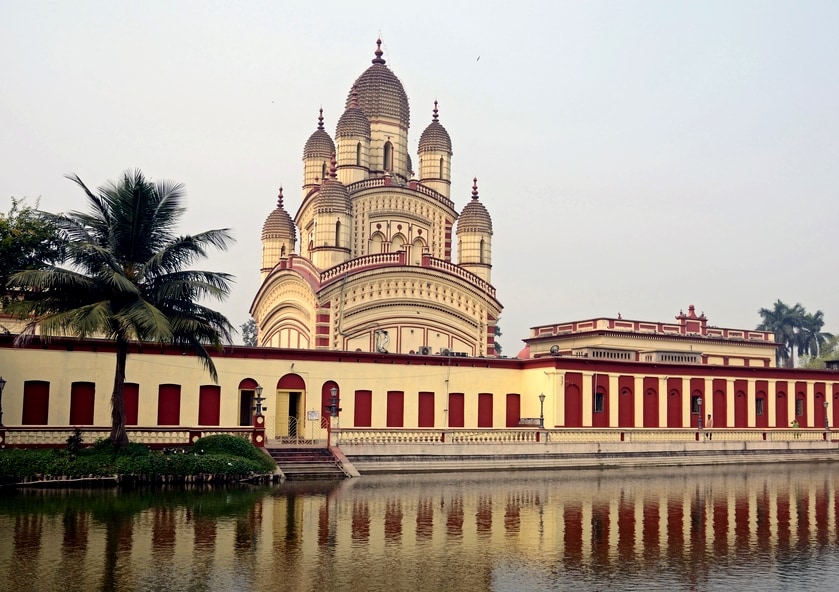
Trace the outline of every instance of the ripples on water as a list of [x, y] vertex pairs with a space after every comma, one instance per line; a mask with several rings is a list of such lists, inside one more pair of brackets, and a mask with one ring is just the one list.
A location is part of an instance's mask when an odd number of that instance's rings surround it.
[[29, 491], [0, 495], [0, 590], [332, 591], [375, 592], [477, 591], [482, 592], [625, 590], [834, 590], [839, 582], [839, 556], [837, 547], [839, 464], [794, 465], [641, 470], [573, 471], [370, 477], [338, 483], [289, 483], [273, 488], [162, 490], [120, 493], [113, 491]]

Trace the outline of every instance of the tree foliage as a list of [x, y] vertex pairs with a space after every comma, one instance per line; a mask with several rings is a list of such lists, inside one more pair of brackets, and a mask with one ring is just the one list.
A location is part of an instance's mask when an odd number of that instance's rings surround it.
[[224, 316], [200, 303], [206, 298], [224, 300], [229, 294], [232, 275], [187, 269], [194, 261], [206, 257], [208, 248], [225, 249], [232, 239], [227, 229], [206, 231], [198, 234], [178, 236], [173, 232], [185, 211], [183, 186], [166, 181], [154, 183], [137, 170], [125, 172], [119, 180], [106, 183], [94, 194], [77, 175], [67, 176], [85, 192], [89, 209], [88, 213], [42, 214], [44, 218], [58, 230], [62, 243], [61, 267], [45, 263], [37, 268], [19, 272], [10, 277], [9, 286], [25, 293], [23, 300], [14, 302], [18, 314], [31, 321], [15, 342], [21, 344], [33, 335], [37, 324], [42, 336], [69, 335], [80, 337], [104, 337], [116, 341], [116, 365], [112, 398], [112, 429], [110, 438], [117, 447], [128, 445], [123, 394], [128, 343], [135, 340], [180, 345], [193, 351], [217, 382], [217, 372], [206, 346], [220, 347], [230, 342], [232, 326]]
[[10, 295], [5, 287], [9, 279], [14, 273], [24, 270], [41, 269], [61, 259], [61, 242], [57, 228], [37, 212], [38, 202], [33, 208], [26, 204], [24, 199], [19, 200], [12, 197], [12, 206], [7, 214], [0, 213], [0, 290], [2, 290], [3, 304], [7, 304], [7, 299]]
[[257, 346], [257, 327], [255, 322], [252, 318], [240, 326], [242, 334], [243, 342], [244, 346]]
[[501, 336], [502, 336], [502, 332], [500, 327], [497, 323], [494, 327], [494, 348], [496, 355], [500, 356], [502, 353], [502, 347], [501, 343], [496, 339]]
[[821, 350], [833, 336], [829, 333], [822, 331], [824, 324], [824, 314], [820, 309], [813, 313], [808, 313], [800, 303], [790, 306], [778, 299], [771, 308], [762, 308], [758, 311], [763, 321], [757, 326], [758, 330], [769, 331], [773, 333], [777, 343], [782, 344], [776, 351], [777, 366], [793, 367], [796, 353], [799, 357], [813, 356], [818, 357]]

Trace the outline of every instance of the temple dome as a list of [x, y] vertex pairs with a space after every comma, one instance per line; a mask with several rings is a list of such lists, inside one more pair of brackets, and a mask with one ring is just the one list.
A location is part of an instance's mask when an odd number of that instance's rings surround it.
[[465, 205], [458, 219], [457, 226], [457, 232], [479, 232], [492, 234], [492, 223], [491, 218], [484, 205], [478, 199], [477, 179], [473, 178], [473, 183], [472, 200]]
[[335, 145], [332, 139], [324, 129], [323, 120], [323, 110], [320, 109], [318, 128], [311, 135], [305, 144], [303, 154], [303, 159], [314, 158], [329, 159], [335, 151]]
[[290, 216], [283, 206], [283, 191], [281, 186], [278, 195], [277, 207], [270, 213], [266, 219], [262, 229], [262, 238], [275, 238], [288, 239], [292, 241], [296, 240], [296, 228]]
[[[381, 47], [381, 38], [377, 42], [376, 56], [372, 61], [372, 65], [357, 78], [353, 86], [356, 90], [358, 106], [369, 119], [378, 116], [396, 117], [407, 130], [410, 119], [410, 111], [407, 95], [400, 80], [385, 64]], [[353, 90], [351, 89], [346, 101], [346, 107], [350, 106], [352, 100]]]
[[434, 106], [432, 122], [423, 131], [419, 140], [418, 152], [441, 151], [445, 152], [450, 156], [452, 153], [452, 145], [450, 137], [446, 129], [439, 123], [438, 116], [437, 101], [435, 101]]
[[371, 129], [369, 121], [367, 117], [358, 105], [357, 98], [357, 89], [353, 87], [350, 104], [343, 113], [338, 122], [336, 128], [336, 138], [345, 137], [362, 137], [367, 139], [371, 139]]
[[346, 187], [337, 179], [335, 155], [333, 153], [329, 176], [320, 184], [313, 206], [315, 213], [332, 213], [336, 212], [349, 214], [352, 210], [352, 204], [349, 193]]

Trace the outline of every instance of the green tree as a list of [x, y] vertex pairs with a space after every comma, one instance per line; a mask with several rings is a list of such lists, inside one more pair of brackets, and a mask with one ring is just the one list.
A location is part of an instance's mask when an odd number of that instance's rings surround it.
[[497, 323], [494, 327], [494, 348], [496, 355], [500, 356], [502, 353], [502, 345], [498, 342], [497, 338], [503, 335], [499, 325]]
[[804, 368], [820, 369], [826, 366], [826, 361], [839, 359], [839, 335], [832, 335], [821, 347], [817, 355], [802, 356], [800, 359], [800, 366]]
[[799, 356], [809, 356], [818, 357], [821, 350], [829, 340], [833, 337], [830, 333], [821, 331], [824, 325], [824, 316], [823, 311], [819, 310], [812, 314], [808, 313], [804, 314], [798, 333], [799, 337], [798, 342], [798, 352]]
[[776, 361], [778, 366], [793, 367], [795, 348], [799, 343], [798, 330], [802, 325], [806, 310], [798, 303], [791, 307], [778, 299], [771, 309], [761, 308], [758, 312], [763, 321], [757, 326], [758, 330], [773, 332], [776, 343], [782, 344], [776, 351]]
[[240, 326], [243, 339], [243, 344], [246, 346], [257, 346], [257, 327], [255, 322], [252, 318]]
[[39, 214], [36, 201], [35, 209], [25, 204], [25, 199], [18, 200], [12, 197], [12, 204], [8, 214], [0, 214], [0, 291], [2, 291], [2, 305], [6, 305], [11, 294], [5, 287], [9, 279], [16, 272], [29, 269], [40, 269], [59, 260], [61, 256], [61, 241], [57, 229]]
[[187, 269], [195, 260], [205, 258], [209, 247], [224, 250], [232, 239], [227, 229], [212, 230], [193, 235], [176, 236], [174, 229], [184, 213], [185, 192], [182, 185], [165, 181], [153, 183], [138, 170], [125, 172], [120, 180], [107, 182], [94, 195], [77, 175], [67, 176], [86, 193], [90, 213], [44, 214], [45, 218], [59, 230], [64, 248], [61, 264], [15, 273], [9, 282], [9, 286], [25, 291], [26, 297], [18, 303], [20, 315], [32, 315], [26, 330], [15, 340], [19, 344], [31, 338], [37, 324], [43, 336], [72, 335], [82, 338], [96, 336], [112, 339], [116, 344], [116, 364], [112, 397], [112, 427], [110, 437], [116, 447], [128, 445], [123, 394], [129, 342], [134, 340], [175, 344], [190, 348], [198, 357], [214, 381], [218, 381], [217, 371], [206, 346], [218, 347], [231, 342], [231, 325], [224, 316], [200, 303], [205, 298], [223, 300], [229, 295], [232, 275]]

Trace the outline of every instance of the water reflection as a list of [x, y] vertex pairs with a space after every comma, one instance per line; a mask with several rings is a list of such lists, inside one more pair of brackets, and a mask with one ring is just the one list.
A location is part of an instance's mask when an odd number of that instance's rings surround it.
[[0, 590], [272, 590], [435, 591], [602, 590], [831, 589], [839, 574], [837, 550], [839, 467], [830, 463], [780, 467], [724, 467], [679, 469], [369, 477], [338, 483], [290, 483], [274, 488], [182, 490], [125, 493], [34, 491], [0, 495], [0, 578]]

